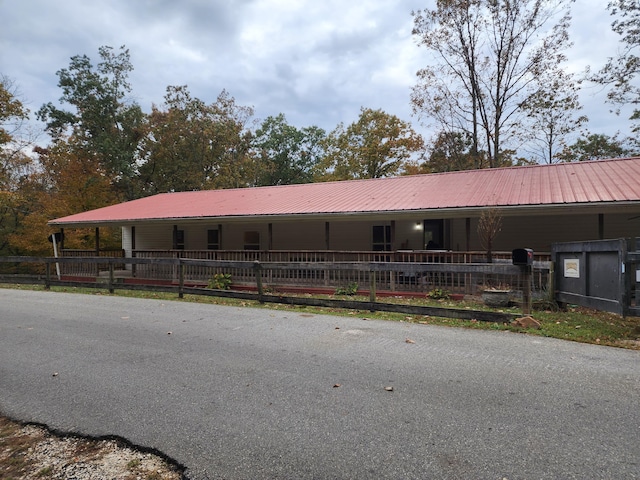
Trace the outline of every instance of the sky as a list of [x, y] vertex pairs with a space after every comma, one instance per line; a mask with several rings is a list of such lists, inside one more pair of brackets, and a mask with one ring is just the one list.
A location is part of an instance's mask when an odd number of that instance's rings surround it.
[[[379, 109], [408, 121], [427, 138], [434, 130], [412, 115], [409, 97], [412, 86], [416, 84], [416, 72], [428, 62], [428, 52], [412, 38], [412, 11], [434, 7], [435, 0], [41, 0], [0, 0], [0, 73], [13, 81], [23, 102], [33, 113], [47, 102], [56, 103], [61, 96], [56, 71], [69, 66], [71, 56], [85, 54], [98, 64], [98, 47], [106, 45], [118, 48], [123, 44], [129, 49], [134, 70], [130, 75], [133, 96], [145, 112], [150, 112], [152, 104], [162, 105], [167, 86], [187, 85], [191, 95], [212, 104], [224, 88], [240, 105], [253, 107], [258, 120], [284, 113], [289, 124], [299, 128], [317, 125], [331, 132], [341, 121], [346, 125], [357, 120], [361, 107]], [[577, 0], [572, 7], [571, 47], [567, 70], [580, 74], [588, 65], [595, 71], [619, 50], [619, 38], [610, 28], [612, 19], [606, 9], [606, 0]], [[602, 87], [586, 85], [581, 96], [590, 131], [612, 135], [619, 131], [629, 134], [627, 117], [611, 114]]]

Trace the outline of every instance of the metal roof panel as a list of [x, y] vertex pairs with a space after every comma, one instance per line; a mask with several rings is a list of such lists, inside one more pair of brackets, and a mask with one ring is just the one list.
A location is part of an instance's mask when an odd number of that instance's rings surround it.
[[62, 226], [83, 224], [128, 223], [144, 220], [211, 218], [319, 214], [361, 213], [410, 210], [423, 211], [445, 208], [468, 208], [488, 206], [520, 206], [592, 203], [625, 201], [640, 202], [640, 157], [599, 161], [478, 170], [377, 179], [206, 191], [165, 193], [52, 220], [49, 224]]

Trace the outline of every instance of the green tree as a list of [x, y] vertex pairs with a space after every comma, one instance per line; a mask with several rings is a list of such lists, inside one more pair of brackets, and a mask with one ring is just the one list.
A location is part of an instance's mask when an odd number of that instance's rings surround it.
[[358, 120], [347, 127], [341, 124], [328, 135], [324, 143], [326, 150], [324, 160], [319, 164], [320, 170], [317, 177], [322, 180], [336, 180], [389, 177], [401, 173], [413, 155], [423, 150], [424, 144], [423, 138], [411, 128], [410, 124], [381, 110], [362, 108]]
[[469, 132], [440, 132], [431, 143], [429, 147], [430, 153], [424, 168], [430, 173], [477, 169], [482, 167], [482, 154], [472, 154], [473, 141]]
[[566, 146], [563, 151], [558, 154], [558, 158], [562, 161], [570, 162], [575, 161], [585, 161], [614, 158], [619, 158], [628, 155], [629, 151], [624, 142], [618, 139], [617, 136], [612, 137], [604, 134], [592, 134], [588, 133], [578, 139], [574, 144]]
[[300, 129], [287, 124], [285, 115], [281, 113], [275, 117], [269, 116], [256, 132], [252, 142], [257, 172], [256, 185], [281, 185], [307, 183], [312, 181], [315, 168], [322, 158], [322, 141], [326, 136], [324, 130], [316, 126]]
[[225, 91], [221, 92], [215, 103], [208, 105], [200, 99], [192, 97], [186, 86], [169, 86], [165, 98], [164, 109], [154, 106], [149, 117], [149, 134], [141, 144], [142, 164], [139, 169], [140, 190], [146, 195], [170, 191], [182, 191], [245, 186], [249, 184], [247, 178], [252, 178], [251, 167], [248, 156], [251, 137], [246, 126], [253, 113], [251, 108], [238, 106], [233, 98]]
[[128, 75], [133, 69], [130, 59], [129, 51], [122, 46], [117, 54], [110, 46], [103, 46], [99, 48], [100, 63], [95, 67], [85, 54], [72, 57], [69, 67], [58, 71], [58, 84], [63, 93], [60, 102], [72, 106], [73, 110], [62, 110], [50, 103], [43, 105], [37, 113], [38, 118], [46, 123], [46, 129], [55, 142], [74, 136], [74, 142], [84, 151], [96, 155], [115, 188], [127, 199], [134, 198], [133, 181], [136, 171], [138, 145], [145, 133], [146, 118], [138, 105], [127, 97], [131, 90], [128, 80]]
[[[420, 45], [425, 47], [432, 55], [430, 65], [418, 71], [418, 84], [413, 88], [411, 102], [415, 113], [432, 119], [441, 130], [467, 132], [472, 139], [471, 153], [483, 167], [496, 167], [506, 164], [505, 153], [519, 143], [518, 138], [525, 130], [521, 106], [527, 99], [529, 86], [543, 74], [556, 70], [565, 58], [563, 52], [568, 46], [569, 4], [573, 0], [437, 0], [435, 8], [414, 12], [414, 33]], [[550, 25], [558, 15], [560, 20]]]

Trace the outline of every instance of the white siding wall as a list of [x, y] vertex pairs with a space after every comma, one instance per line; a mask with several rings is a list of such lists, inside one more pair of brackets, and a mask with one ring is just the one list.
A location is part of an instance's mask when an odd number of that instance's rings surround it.
[[268, 247], [268, 224], [227, 224], [222, 226], [222, 242], [221, 249], [228, 250], [240, 250], [244, 249], [244, 233], [248, 231], [258, 231], [260, 235], [260, 249], [265, 251]]
[[604, 220], [604, 238], [611, 239], [629, 237], [640, 237], [640, 214], [629, 213], [625, 214], [605, 215]]
[[373, 224], [382, 225], [386, 222], [359, 222], [355, 221], [351, 222], [335, 221], [330, 223], [330, 249], [339, 251], [350, 250], [370, 250], [372, 247], [372, 228]]
[[173, 225], [138, 225], [136, 228], [136, 249], [145, 250], [166, 250], [172, 248], [173, 238]]
[[[599, 238], [599, 221], [598, 214], [582, 215], [563, 215], [504, 217], [502, 231], [495, 240], [494, 250], [499, 251], [509, 251], [514, 248], [527, 247], [539, 252], [549, 252], [552, 242], [594, 240]], [[325, 221], [294, 221], [290, 222], [273, 222], [273, 250], [325, 250]], [[359, 221], [335, 221], [330, 221], [330, 250], [370, 250], [372, 246], [372, 226], [377, 225], [390, 225], [391, 220]], [[260, 234], [260, 250], [268, 249], [268, 223], [232, 223], [222, 225], [222, 250], [240, 250], [244, 248], [244, 232], [257, 230]], [[172, 248], [173, 224], [161, 225], [143, 225], [136, 226], [136, 248], [143, 250], [164, 250]], [[604, 215], [604, 238], [614, 238], [640, 236], [640, 217], [630, 214]], [[415, 227], [417, 222], [422, 223], [422, 219], [418, 218], [414, 220], [396, 220], [394, 249], [422, 250], [423, 230]], [[205, 250], [207, 246], [207, 229], [218, 229], [218, 224], [186, 225], [178, 224], [178, 228], [185, 231], [185, 250]], [[466, 218], [458, 218], [445, 222], [445, 241], [452, 250], [466, 250]], [[482, 250], [477, 233], [478, 218], [472, 218], [470, 224], [470, 250]], [[130, 227], [123, 227], [122, 232], [122, 246], [130, 256], [132, 241]]]
[[326, 243], [325, 222], [306, 222], [279, 223], [273, 223], [272, 233], [273, 247], [274, 250], [326, 250]]
[[[518, 247], [532, 248], [536, 251], [543, 252], [549, 252], [551, 248], [551, 243], [599, 239], [599, 214], [588, 214], [586, 215], [556, 215], [512, 217], [504, 217], [502, 230], [495, 240], [494, 250], [501, 251], [509, 251]], [[640, 236], [640, 218], [633, 220], [631, 214], [604, 214], [604, 238], [619, 238], [633, 236]], [[465, 219], [453, 219], [452, 224], [452, 249], [466, 250], [466, 227]], [[477, 232], [478, 218], [472, 218], [470, 233], [470, 250], [482, 250]]]

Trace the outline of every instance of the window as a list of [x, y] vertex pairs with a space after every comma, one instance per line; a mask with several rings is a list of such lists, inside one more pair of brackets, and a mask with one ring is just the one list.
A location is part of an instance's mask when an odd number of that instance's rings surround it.
[[219, 234], [219, 230], [215, 229], [211, 229], [207, 231], [207, 249], [210, 250], [218, 250], [220, 249]]
[[260, 250], [260, 233], [257, 231], [245, 231], [244, 234], [244, 250]]
[[173, 249], [178, 250], [184, 250], [185, 248], [185, 234], [184, 230], [182, 230], [174, 229], [173, 248]]
[[391, 227], [388, 225], [385, 226], [373, 226], [372, 239], [372, 251], [391, 251]]

